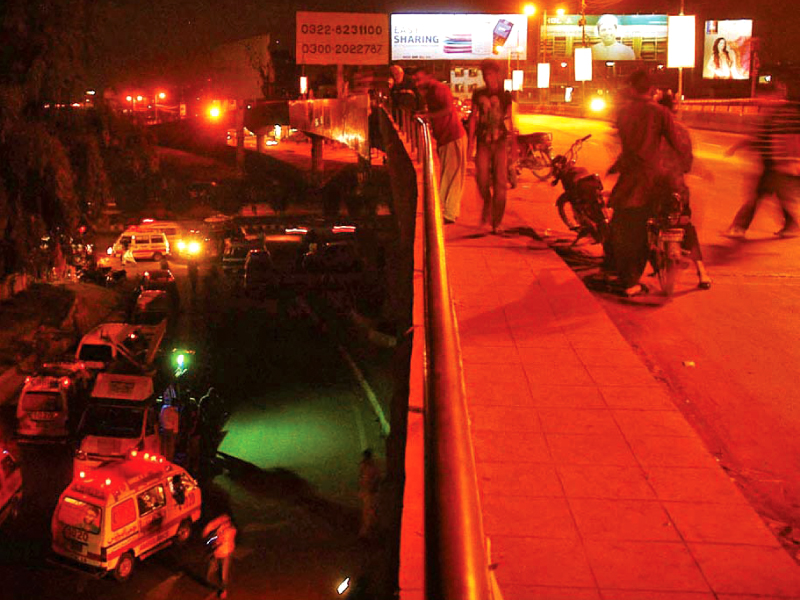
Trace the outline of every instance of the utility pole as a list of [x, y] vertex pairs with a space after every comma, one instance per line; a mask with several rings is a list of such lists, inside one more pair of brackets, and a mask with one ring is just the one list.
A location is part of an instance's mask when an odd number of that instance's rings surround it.
[[[679, 79], [678, 83], [677, 102], [680, 103], [683, 101], [683, 67], [679, 67], [678, 70]], [[684, 15], [684, 0], [681, 0], [680, 6], [680, 10], [679, 15], [682, 16]]]

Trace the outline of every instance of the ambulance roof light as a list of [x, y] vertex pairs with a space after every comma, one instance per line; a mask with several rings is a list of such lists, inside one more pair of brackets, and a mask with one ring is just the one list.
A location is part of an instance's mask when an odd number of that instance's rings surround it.
[[86, 475], [84, 471], [80, 471], [79, 473], [79, 477], [82, 479], [85, 478]]

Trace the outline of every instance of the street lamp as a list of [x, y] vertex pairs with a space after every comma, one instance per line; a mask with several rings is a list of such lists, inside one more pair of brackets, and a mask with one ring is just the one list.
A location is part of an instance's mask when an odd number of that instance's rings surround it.
[[161, 100], [163, 101], [166, 97], [166, 93], [162, 91], [157, 93], [154, 98], [154, 105], [155, 109], [154, 116], [155, 123], [159, 123], [158, 116], [158, 101]]
[[535, 5], [531, 4], [525, 4], [523, 10], [524, 14], [528, 17], [535, 15], [536, 11], [536, 9]]

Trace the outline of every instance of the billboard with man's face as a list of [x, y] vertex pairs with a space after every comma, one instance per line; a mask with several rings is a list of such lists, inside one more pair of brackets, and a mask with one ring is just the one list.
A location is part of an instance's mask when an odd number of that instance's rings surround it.
[[720, 79], [745, 80], [750, 78], [750, 50], [752, 35], [752, 19], [736, 20], [705, 21], [703, 77], [710, 79]]
[[541, 35], [544, 41], [547, 58], [568, 58], [572, 56], [575, 48], [581, 47], [584, 41], [591, 47], [593, 60], [614, 61], [636, 60], [665, 61], [667, 49], [667, 15], [623, 15], [605, 14], [603, 15], [587, 15], [585, 28], [580, 25], [580, 15], [569, 15], [548, 17], [542, 26]]
[[526, 60], [527, 48], [527, 16], [518, 14], [391, 14], [391, 60], [479, 60], [487, 58]]

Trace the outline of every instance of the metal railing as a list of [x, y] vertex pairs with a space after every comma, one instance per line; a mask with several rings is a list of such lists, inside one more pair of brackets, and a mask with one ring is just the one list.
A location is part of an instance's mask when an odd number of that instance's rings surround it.
[[424, 441], [425, 455], [425, 597], [430, 600], [489, 600], [493, 597], [473, 448], [469, 424], [459, 338], [447, 274], [442, 214], [429, 124], [405, 111], [396, 115], [422, 165], [423, 177], [423, 207], [424, 250], [425, 378]]

